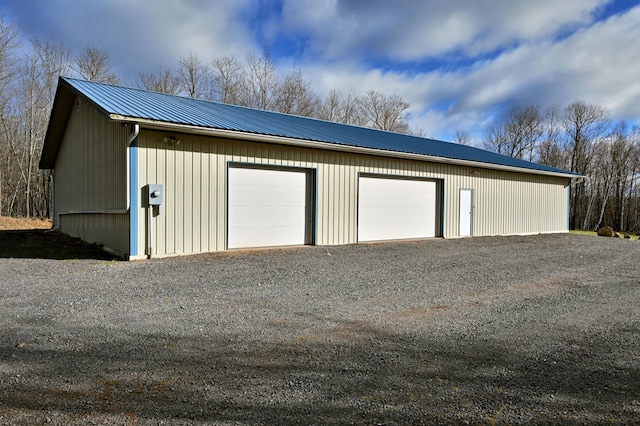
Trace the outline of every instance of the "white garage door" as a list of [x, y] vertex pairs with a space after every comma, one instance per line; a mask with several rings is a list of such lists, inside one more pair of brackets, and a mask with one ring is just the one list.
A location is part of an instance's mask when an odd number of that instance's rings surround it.
[[305, 244], [306, 203], [307, 197], [307, 173], [303, 171], [288, 171], [229, 167], [228, 217], [228, 247], [233, 248], [296, 245]]
[[436, 234], [436, 183], [431, 181], [381, 178], [373, 177], [359, 177], [358, 241], [368, 241], [434, 237]]

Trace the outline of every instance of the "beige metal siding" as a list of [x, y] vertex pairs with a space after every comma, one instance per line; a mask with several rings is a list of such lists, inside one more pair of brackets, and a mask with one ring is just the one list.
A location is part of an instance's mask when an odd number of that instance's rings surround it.
[[54, 220], [56, 225], [60, 225], [61, 231], [91, 242], [98, 241], [117, 252], [124, 254], [129, 253], [128, 215], [124, 214], [126, 210], [126, 142], [128, 134], [126, 127], [118, 123], [110, 122], [107, 118], [86, 102], [76, 98], [56, 161], [54, 173], [55, 196], [54, 205]]
[[[449, 184], [454, 186], [446, 194], [452, 194], [460, 188], [470, 188], [474, 190], [474, 235], [499, 235], [528, 234], [542, 232], [562, 232], [567, 230], [568, 191], [566, 179], [487, 170], [475, 170], [472, 177], [463, 177], [456, 186], [456, 179], [450, 179]], [[447, 219], [449, 223], [455, 225], [455, 229], [444, 236], [456, 236], [458, 232], [458, 224], [453, 216], [449, 215]], [[459, 214], [458, 205], [447, 212]]]
[[107, 250], [119, 255], [124, 256], [128, 254], [128, 244], [129, 216], [124, 214], [81, 214], [70, 214], [61, 216], [60, 230], [66, 234], [81, 238], [85, 241], [92, 243], [99, 243]]
[[[315, 239], [317, 245], [332, 245], [354, 243], [357, 239], [357, 198], [358, 174], [363, 173], [382, 174], [440, 179], [444, 184], [443, 216], [443, 236], [450, 238], [459, 236], [459, 188], [469, 188], [474, 190], [474, 235], [501, 235], [567, 231], [566, 217], [568, 198], [567, 179], [390, 158], [217, 138], [194, 135], [174, 134], [180, 140], [179, 144], [163, 142], [168, 133], [144, 130], [140, 134], [139, 171], [139, 185], [163, 184], [165, 188], [165, 214], [153, 218], [154, 232], [154, 254], [163, 255], [184, 254], [226, 250], [226, 216], [227, 166], [231, 162], [310, 168], [316, 171], [316, 208]], [[139, 253], [145, 253], [147, 215], [144, 206], [138, 205], [137, 210], [140, 222], [138, 239], [140, 243]]]

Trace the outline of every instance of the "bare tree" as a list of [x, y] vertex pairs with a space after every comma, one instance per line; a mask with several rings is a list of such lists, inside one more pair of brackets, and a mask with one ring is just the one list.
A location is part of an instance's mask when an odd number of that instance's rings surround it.
[[19, 45], [18, 39], [19, 31], [10, 23], [5, 21], [4, 15], [0, 15], [0, 89], [6, 86], [10, 82], [11, 78], [15, 75], [16, 71], [14, 64], [13, 56]]
[[16, 53], [20, 45], [18, 39], [19, 31], [10, 23], [6, 22], [3, 15], [0, 15], [0, 113], [0, 117], [4, 116], [5, 110], [11, 97], [7, 92], [12, 84], [13, 80], [18, 72]]
[[107, 52], [97, 47], [91, 46], [86, 46], [83, 51], [75, 60], [73, 68], [80, 76], [82, 78], [91, 81], [113, 84], [119, 84], [119, 80], [112, 70], [112, 67], [109, 60], [109, 56]]
[[339, 92], [335, 90], [331, 90], [320, 106], [318, 111], [318, 118], [339, 123], [360, 126], [367, 126], [367, 119], [362, 111], [361, 98], [355, 91]]
[[345, 124], [361, 126], [367, 126], [367, 116], [363, 113], [360, 98], [353, 90], [348, 92], [340, 95], [339, 104], [339, 113], [340, 115], [338, 121]]
[[[589, 200], [585, 211], [581, 229], [597, 229], [601, 226], [611, 194], [612, 176], [611, 172], [612, 166], [610, 155], [610, 147], [605, 142], [594, 146], [593, 150], [594, 158], [593, 162], [594, 166], [591, 171], [586, 182], [584, 182], [585, 194], [587, 194]], [[599, 204], [599, 214], [597, 218], [594, 216], [595, 210]]]
[[637, 146], [632, 140], [627, 124], [623, 120], [614, 127], [610, 149], [612, 191], [614, 207], [612, 212], [611, 223], [618, 227], [619, 230], [627, 230], [626, 217], [628, 200], [638, 168], [637, 160]]
[[332, 89], [320, 105], [317, 114], [316, 113], [317, 118], [328, 121], [340, 122], [340, 96], [336, 90]]
[[262, 56], [249, 55], [247, 59], [248, 67], [243, 81], [244, 85], [243, 95], [240, 99], [241, 105], [264, 110], [276, 110], [276, 98], [279, 85], [279, 78], [274, 64], [268, 52], [266, 50]]
[[485, 133], [485, 146], [495, 152], [513, 157], [529, 160], [533, 160], [534, 154], [537, 146], [544, 133], [543, 119], [538, 107], [533, 105], [527, 106], [520, 106], [516, 105], [511, 107], [502, 122], [495, 123], [489, 127]]
[[629, 159], [632, 164], [630, 175], [630, 182], [627, 201], [626, 230], [636, 232], [640, 231], [640, 128], [634, 125], [627, 136], [629, 143], [632, 147], [631, 151], [632, 155]]
[[485, 149], [504, 155], [508, 155], [510, 144], [505, 126], [501, 123], [494, 122], [485, 129], [483, 136], [483, 145]]
[[562, 125], [565, 131], [568, 142], [568, 147], [571, 153], [570, 160], [570, 167], [572, 171], [582, 174], [586, 174], [591, 159], [590, 152], [594, 142], [608, 133], [610, 124], [609, 117], [609, 113], [607, 109], [596, 105], [589, 105], [581, 101], [575, 101], [565, 108], [562, 120]]
[[174, 75], [168, 67], [163, 66], [159, 66], [155, 71], [147, 73], [140, 71], [139, 78], [138, 87], [142, 88], [146, 90], [175, 95], [179, 94], [180, 90], [180, 78]]
[[560, 144], [552, 140], [543, 140], [538, 146], [538, 152], [537, 161], [542, 164], [557, 168], [564, 169], [568, 168], [567, 166], [567, 154]]
[[224, 103], [235, 104], [239, 104], [242, 96], [241, 92], [245, 86], [244, 81], [244, 72], [242, 66], [234, 56], [225, 56], [220, 58], [214, 59], [212, 72], [213, 76], [213, 99]]
[[398, 95], [392, 95], [388, 96], [373, 90], [369, 90], [365, 95], [361, 97], [359, 102], [363, 116], [366, 120], [368, 127], [400, 133], [406, 133], [410, 130], [407, 121], [408, 116], [407, 109], [411, 106]]
[[562, 169], [568, 169], [568, 158], [566, 150], [563, 144], [561, 118], [562, 120], [562, 110], [559, 104], [554, 104], [547, 108], [544, 119], [544, 135], [541, 141], [538, 145], [537, 161], [543, 164]]
[[423, 129], [419, 127], [414, 127], [407, 132], [407, 134], [418, 137], [423, 138], [433, 138]]
[[211, 79], [212, 79], [211, 71], [208, 66], [202, 63], [196, 54], [190, 53], [187, 57], [180, 59], [178, 71], [181, 90], [187, 97], [198, 99], [212, 99]]
[[509, 122], [507, 126], [507, 130], [512, 140], [513, 151], [512, 156], [532, 161], [538, 143], [543, 135], [543, 119], [538, 106], [532, 105], [523, 107], [513, 107], [509, 112]]
[[[70, 51], [61, 44], [41, 43], [36, 39], [32, 39], [29, 53], [22, 60], [18, 83], [20, 88], [15, 113], [22, 120], [13, 122], [19, 127], [12, 130], [13, 138], [8, 141], [19, 171], [19, 177], [14, 188], [15, 194], [19, 191], [24, 192], [24, 197], [13, 213], [29, 217], [33, 216], [48, 217], [50, 212], [50, 185], [49, 172], [38, 169], [37, 165], [48, 123], [49, 113], [52, 106], [59, 76], [66, 74], [70, 70], [71, 60]], [[20, 200], [15, 195], [13, 200]]]
[[304, 116], [313, 116], [317, 114], [320, 102], [320, 97], [311, 89], [311, 83], [303, 79], [302, 72], [298, 66], [294, 65], [289, 74], [285, 75], [276, 91], [276, 98], [275, 102], [276, 110], [283, 113]]
[[[589, 105], [581, 101], [575, 101], [565, 108], [562, 119], [562, 123], [567, 141], [567, 148], [569, 155], [569, 165], [571, 171], [583, 175], [589, 175], [594, 143], [603, 138], [609, 131], [609, 113], [607, 109], [596, 105]], [[575, 185], [571, 193], [570, 220], [570, 228], [575, 228], [584, 222], [589, 197], [586, 191], [586, 186], [583, 182]]]
[[12, 84], [17, 71], [15, 56], [18, 46], [18, 30], [11, 24], [5, 21], [4, 15], [0, 15], [0, 216], [5, 212], [7, 204], [6, 199], [7, 195], [12, 193], [11, 189], [13, 177], [13, 161], [9, 144], [12, 137], [11, 132], [15, 127], [11, 104], [14, 97], [14, 88]]
[[473, 138], [469, 131], [462, 129], [458, 129], [455, 136], [454, 141], [455, 142], [462, 145], [472, 145], [473, 143]]

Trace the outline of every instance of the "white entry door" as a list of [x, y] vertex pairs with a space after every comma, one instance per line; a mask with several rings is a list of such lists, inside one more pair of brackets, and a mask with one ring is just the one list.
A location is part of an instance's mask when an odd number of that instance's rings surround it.
[[238, 248], [295, 245], [301, 245], [306, 243], [307, 201], [307, 171], [300, 171], [230, 167], [228, 177], [228, 248]]
[[368, 241], [419, 238], [434, 237], [436, 233], [436, 182], [431, 181], [373, 177], [359, 177], [358, 215], [358, 241]]
[[459, 223], [459, 236], [472, 236], [473, 211], [473, 191], [470, 189], [460, 189], [460, 200]]

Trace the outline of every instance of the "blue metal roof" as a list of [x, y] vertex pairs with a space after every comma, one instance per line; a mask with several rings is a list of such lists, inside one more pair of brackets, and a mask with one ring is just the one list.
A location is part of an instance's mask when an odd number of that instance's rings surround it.
[[68, 95], [65, 103], [61, 98], [65, 97], [62, 91], [71, 89], [74, 93], [82, 95], [108, 115], [117, 115], [133, 121], [137, 119], [214, 129], [218, 129], [333, 144], [343, 146], [421, 155], [510, 167], [546, 173], [573, 176], [571, 172], [498, 154], [469, 146], [361, 127], [219, 103], [111, 85], [61, 77], [45, 143], [41, 167], [53, 166], [57, 152], [44, 156], [48, 144], [59, 146], [60, 141], [49, 140], [63, 135], [60, 131], [56, 132], [54, 120], [67, 120], [70, 109]]

